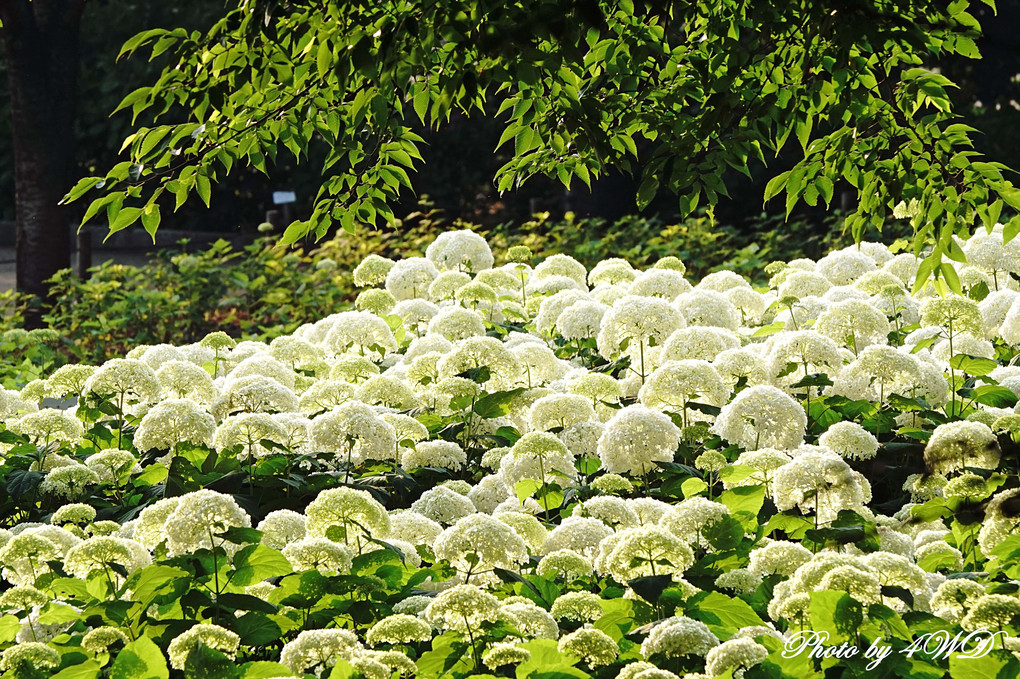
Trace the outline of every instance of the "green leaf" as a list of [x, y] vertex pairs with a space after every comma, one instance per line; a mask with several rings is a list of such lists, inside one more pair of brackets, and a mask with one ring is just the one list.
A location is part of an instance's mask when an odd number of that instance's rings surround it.
[[999, 648], [980, 658], [964, 658], [957, 654], [951, 655], [949, 659], [949, 676], [953, 679], [1002, 679], [1020, 676], [1020, 662], [1010, 653]]
[[327, 42], [321, 42], [319, 45], [316, 58], [317, 72], [320, 78], [323, 77], [330, 71], [333, 59], [333, 54]]
[[241, 679], [270, 679], [273, 677], [284, 677], [293, 673], [290, 668], [279, 663], [267, 661], [253, 661], [241, 664]]
[[687, 601], [687, 608], [686, 615], [703, 622], [722, 640], [728, 639], [742, 627], [763, 625], [764, 623], [752, 607], [742, 600], [730, 597], [718, 592], [701, 592]]
[[[283, 633], [279, 625], [264, 613], [258, 612], [250, 612], [241, 616], [234, 621], [233, 630], [240, 636], [242, 645], [255, 647], [269, 644], [281, 638]], [[266, 602], [261, 602], [268, 606], [276, 608]]]
[[212, 677], [219, 679], [239, 679], [242, 672], [232, 659], [223, 653], [210, 647], [199, 641], [196, 647], [189, 652], [185, 662], [184, 673], [185, 679], [208, 679]]
[[543, 485], [537, 480], [529, 478], [524, 478], [516, 483], [514, 489], [519, 502], [523, 503], [527, 499], [533, 496], [535, 492]]
[[996, 408], [1012, 408], [1017, 404], [1018, 400], [1017, 395], [1011, 390], [1007, 388], [995, 385], [982, 385], [970, 391], [967, 396], [976, 402]]
[[234, 565], [236, 572], [233, 583], [241, 586], [245, 586], [260, 582], [264, 579], [288, 574], [293, 571], [291, 564], [279, 551], [260, 544], [247, 546], [238, 552], [234, 559]]
[[236, 526], [238, 527], [230, 527], [226, 530], [222, 532], [213, 534], [216, 537], [221, 538], [233, 544], [256, 544], [262, 541], [263, 532], [253, 528]]
[[786, 185], [786, 183], [791, 173], [790, 171], [786, 171], [771, 179], [766, 186], [764, 194], [764, 202], [766, 202], [779, 193]]
[[51, 676], [51, 679], [94, 679], [100, 676], [103, 667], [93, 660], [87, 660], [81, 663], [69, 666]]
[[1004, 225], [1003, 234], [1003, 238], [1004, 242], [1008, 242], [1015, 238], [1018, 233], [1020, 233], [1020, 214], [1011, 219]]
[[187, 591], [192, 574], [180, 568], [156, 564], [144, 567], [130, 576], [127, 585], [131, 593], [131, 599], [140, 603], [147, 607], [153, 603], [165, 603], [177, 599]]
[[153, 203], [147, 206], [143, 211], [141, 216], [141, 220], [143, 227], [152, 238], [153, 245], [156, 243], [155, 235], [160, 223], [161, 219], [160, 209], [158, 204]]
[[205, 204], [207, 208], [210, 206], [211, 194], [211, 184], [209, 178], [204, 174], [200, 173], [196, 175], [196, 190], [199, 196]]
[[110, 679], [169, 679], [169, 672], [165, 657], [157, 645], [149, 637], [141, 636], [135, 640], [128, 643], [117, 655], [111, 667], [110, 674]]
[[830, 635], [827, 644], [837, 645], [851, 640], [856, 637], [857, 632], [863, 621], [863, 606], [844, 592], [826, 590], [810, 593], [810, 603], [811, 629], [820, 632], [826, 632]]

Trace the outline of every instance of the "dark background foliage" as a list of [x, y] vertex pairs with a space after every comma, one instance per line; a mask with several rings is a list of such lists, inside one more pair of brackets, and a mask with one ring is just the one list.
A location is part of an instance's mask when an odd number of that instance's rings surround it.
[[[557, 217], [568, 211], [614, 220], [635, 212], [635, 188], [629, 177], [615, 173], [593, 183], [592, 190], [564, 192], [559, 182], [536, 177], [518, 191], [500, 196], [491, 180], [497, 169], [507, 161], [508, 148], [494, 152], [501, 130], [498, 120], [480, 117], [470, 119], [459, 117], [438, 132], [421, 131], [427, 142], [425, 170], [417, 178], [418, 197], [407, 193], [395, 214], [409, 214], [423, 195], [449, 219], [463, 219], [489, 226], [509, 222], [524, 222], [533, 212], [548, 211]], [[117, 162], [120, 143], [130, 132], [130, 113], [109, 114], [126, 93], [155, 78], [165, 64], [158, 58], [150, 64], [140, 57], [115, 61], [122, 43], [137, 32], [154, 27], [204, 29], [223, 13], [224, 4], [202, 0], [116, 2], [97, 0], [88, 4], [83, 25], [77, 137], [77, 164], [80, 176], [102, 171]], [[1020, 154], [1020, 0], [999, 1], [997, 17], [985, 6], [972, 7], [985, 32], [979, 43], [984, 59], [948, 58], [935, 65], [961, 88], [953, 94], [964, 121], [982, 132], [974, 137], [976, 148], [993, 160], [1016, 166]], [[189, 202], [175, 215], [166, 214], [163, 227], [211, 231], [253, 230], [272, 206], [273, 190], [294, 190], [298, 196], [297, 217], [308, 211], [320, 181], [321, 149], [313, 149], [310, 161], [296, 167], [285, 153], [269, 177], [241, 169], [215, 187], [211, 211]], [[750, 230], [761, 217], [764, 180], [758, 176], [748, 180], [733, 171], [733, 199], [722, 202], [715, 211], [719, 222]], [[0, 220], [14, 219], [13, 164], [5, 77], [0, 73]], [[645, 212], [669, 220], [677, 213], [675, 198], [663, 194]], [[801, 208], [801, 216], [822, 225], [822, 209]], [[767, 214], [783, 214], [782, 201], [774, 200], [763, 208]], [[79, 214], [86, 205], [72, 206]]]

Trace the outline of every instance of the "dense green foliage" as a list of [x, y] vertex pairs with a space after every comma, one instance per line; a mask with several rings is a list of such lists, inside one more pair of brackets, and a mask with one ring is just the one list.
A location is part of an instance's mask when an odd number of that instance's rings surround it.
[[921, 66], [941, 53], [976, 58], [979, 26], [966, 1], [889, 0], [833, 5], [814, 2], [665, 2], [545, 0], [410, 3], [406, 2], [280, 3], [256, 0], [233, 9], [207, 33], [154, 29], [127, 42], [126, 54], [148, 47], [153, 55], [172, 54], [171, 64], [156, 82], [127, 95], [121, 106], [168, 122], [140, 128], [124, 142], [129, 157], [104, 176], [84, 178], [69, 192], [68, 201], [100, 189], [86, 212], [86, 220], [104, 211], [114, 232], [139, 222], [150, 231], [158, 228], [162, 208], [179, 207], [194, 193], [208, 205], [213, 181], [243, 165], [266, 171], [282, 156], [304, 157], [313, 146], [324, 144], [323, 183], [310, 218], [292, 223], [282, 241], [292, 243], [311, 233], [323, 238], [335, 223], [352, 232], [358, 224], [394, 223], [393, 206], [421, 164], [421, 137], [412, 130], [412, 120], [440, 128], [453, 114], [486, 115], [494, 104], [505, 129], [499, 144], [513, 144], [514, 155], [494, 177], [500, 191], [512, 189], [536, 174], [589, 183], [613, 166], [639, 177], [638, 204], [646, 204], [661, 186], [677, 194], [684, 215], [727, 194], [723, 171], [762, 166], [789, 144], [799, 144], [801, 157], [793, 169], [771, 177], [763, 198], [785, 192], [788, 213], [798, 202], [829, 205], [838, 186], [848, 186], [861, 197], [847, 224], [858, 239], [870, 225], [880, 229], [895, 210], [909, 217], [916, 233], [915, 254], [933, 237], [938, 243], [921, 270], [959, 288], [951, 260], [961, 261], [950, 236], [981, 222], [990, 229], [1006, 207], [1020, 208], [1020, 191], [1003, 177], [1003, 164], [984, 162], [971, 150], [970, 127], [954, 121], [946, 77]]

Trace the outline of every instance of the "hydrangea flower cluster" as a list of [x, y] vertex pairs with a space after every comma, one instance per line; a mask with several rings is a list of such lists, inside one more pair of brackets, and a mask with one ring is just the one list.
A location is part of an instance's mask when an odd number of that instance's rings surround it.
[[[971, 260], [966, 297], [932, 285], [908, 292], [919, 258], [874, 243], [770, 267], [760, 286], [726, 270], [697, 279], [673, 256], [643, 271], [616, 257], [589, 268], [565, 253], [537, 261], [525, 246], [513, 248], [500, 265], [483, 237], [468, 230], [443, 233], [419, 256], [393, 260], [370, 254], [352, 274], [362, 290], [353, 309], [338, 309], [267, 343], [213, 334], [189, 346], [141, 346], [100, 366], [65, 366], [29, 388], [0, 391], [2, 470], [13, 510], [0, 531], [0, 670], [45, 672], [77, 663], [98, 674], [149, 660], [195, 676], [221, 663], [244, 665], [248, 676], [424, 676], [484, 674], [650, 679], [789, 675], [780, 651], [792, 632], [811, 627], [899, 630], [905, 620], [925, 621], [926, 629], [1003, 630], [1008, 651], [1020, 649], [1015, 559], [1020, 553], [1020, 489], [1016, 477], [1020, 325], [1020, 256], [998, 227], [962, 246]], [[46, 398], [76, 398], [76, 406], [56, 410]]]

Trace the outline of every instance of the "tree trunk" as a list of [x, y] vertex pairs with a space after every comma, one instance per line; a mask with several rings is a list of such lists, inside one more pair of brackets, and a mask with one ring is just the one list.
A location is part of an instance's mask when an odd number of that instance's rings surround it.
[[[58, 203], [71, 185], [74, 162], [74, 124], [78, 55], [79, 27], [85, 0], [0, 0], [0, 29], [9, 81], [15, 167], [16, 235], [16, 280], [18, 290], [40, 296], [47, 305], [48, 288], [44, 281], [60, 269], [70, 266], [68, 211]], [[41, 310], [33, 310], [26, 322], [31, 327], [41, 326]]]

